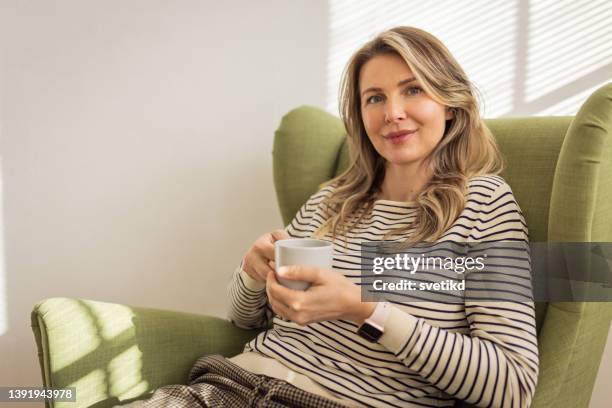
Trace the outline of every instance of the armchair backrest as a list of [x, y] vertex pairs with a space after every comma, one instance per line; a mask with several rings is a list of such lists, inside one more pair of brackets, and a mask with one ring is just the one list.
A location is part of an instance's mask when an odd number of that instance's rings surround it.
[[[486, 120], [499, 145], [506, 160], [506, 169], [502, 175], [510, 185], [525, 216], [532, 241], [573, 242], [612, 242], [612, 85], [608, 83], [591, 95], [575, 117], [505, 118]], [[540, 376], [532, 407], [554, 406], [587, 407], [605, 344], [612, 314], [612, 302], [543, 302], [536, 305], [540, 358]], [[299, 107], [284, 116], [275, 136], [273, 152], [274, 179], [278, 200], [284, 223], [288, 224], [304, 202], [317, 190], [320, 184], [347, 169], [349, 158], [344, 128], [339, 118], [315, 107]]]

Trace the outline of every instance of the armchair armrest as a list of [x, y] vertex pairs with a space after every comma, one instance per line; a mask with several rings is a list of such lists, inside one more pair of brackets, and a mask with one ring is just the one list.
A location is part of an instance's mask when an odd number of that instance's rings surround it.
[[76, 387], [77, 402], [58, 402], [46, 406], [61, 407], [105, 407], [144, 397], [153, 390], [164, 385], [185, 383], [190, 369], [197, 358], [205, 354], [218, 354], [230, 356], [240, 353], [245, 343], [259, 332], [239, 329], [229, 322], [215, 317], [178, 312], [159, 310], [70, 298], [51, 298], [36, 304], [31, 315], [32, 327], [36, 341], [44, 386], [57, 388]]

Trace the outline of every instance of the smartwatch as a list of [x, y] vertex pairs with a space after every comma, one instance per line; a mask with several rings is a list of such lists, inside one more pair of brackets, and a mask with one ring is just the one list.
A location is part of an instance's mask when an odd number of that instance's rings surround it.
[[357, 333], [362, 337], [371, 342], [377, 342], [384, 332], [384, 326], [388, 315], [390, 311], [390, 304], [387, 302], [379, 302], [371, 316], [367, 318], [364, 322], [358, 329]]

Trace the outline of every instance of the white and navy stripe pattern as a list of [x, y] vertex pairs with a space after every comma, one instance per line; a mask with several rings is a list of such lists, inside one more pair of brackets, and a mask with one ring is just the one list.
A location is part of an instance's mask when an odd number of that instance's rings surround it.
[[[466, 285], [463, 301], [449, 303], [418, 301], [400, 297], [394, 298], [383, 336], [377, 344], [370, 343], [356, 335], [357, 325], [345, 320], [327, 321], [301, 326], [275, 316], [267, 302], [265, 289], [238, 268], [230, 285], [230, 318], [237, 326], [245, 328], [265, 327], [272, 319], [273, 327], [261, 334], [245, 346], [245, 351], [254, 351], [278, 360], [292, 369], [313, 379], [338, 397], [368, 406], [383, 407], [429, 407], [452, 406], [456, 398], [481, 407], [528, 407], [531, 401], [538, 377], [538, 355], [534, 306], [532, 302], [489, 302], [479, 297], [478, 284]], [[472, 178], [469, 183], [466, 207], [453, 225], [439, 240], [458, 242], [528, 242], [528, 233], [524, 218], [508, 184], [501, 177], [488, 175]], [[413, 220], [415, 204], [377, 200], [372, 211], [355, 230], [335, 240], [333, 268], [360, 285], [361, 274], [361, 242], [381, 241], [384, 233], [406, 225]], [[319, 203], [332, 192], [334, 187], [327, 187], [312, 195], [285, 230], [293, 237], [309, 237], [324, 221]], [[510, 265], [503, 263], [504, 255], [499, 255], [499, 266], [503, 271], [487, 270], [480, 278], [505, 282], [503, 273], [516, 275], [506, 286], [518, 285], [529, 286], [530, 265], [528, 255]]]

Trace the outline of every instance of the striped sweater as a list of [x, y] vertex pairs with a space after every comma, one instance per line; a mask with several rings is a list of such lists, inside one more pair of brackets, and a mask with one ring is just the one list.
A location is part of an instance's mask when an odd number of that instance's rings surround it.
[[[253, 351], [276, 359], [290, 368], [313, 379], [339, 398], [374, 407], [429, 407], [452, 406], [457, 398], [479, 407], [529, 407], [535, 389], [538, 373], [538, 355], [534, 306], [532, 302], [483, 302], [466, 287], [462, 302], [444, 303], [394, 300], [385, 325], [385, 331], [378, 343], [370, 343], [357, 335], [357, 324], [344, 320], [325, 321], [302, 326], [275, 316], [268, 303], [264, 284], [254, 281], [240, 267], [235, 271], [229, 287], [230, 301], [229, 319], [236, 325], [243, 328], [271, 327], [246, 344], [244, 351]], [[486, 175], [469, 179], [466, 206], [452, 226], [439, 240], [457, 242], [528, 241], [528, 233], [524, 218], [508, 184], [500, 176]], [[335, 238], [333, 268], [359, 285], [361, 270], [360, 243], [381, 241], [384, 233], [406, 225], [414, 219], [415, 207], [413, 203], [377, 200], [372, 211], [363, 219], [360, 225], [345, 236]], [[308, 238], [324, 221], [321, 201], [333, 192], [333, 186], [320, 190], [309, 198], [285, 230], [291, 237]], [[528, 255], [514, 272], [529, 283], [530, 261]]]

